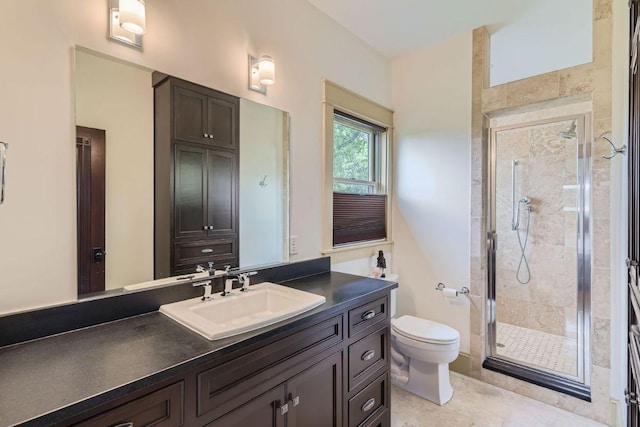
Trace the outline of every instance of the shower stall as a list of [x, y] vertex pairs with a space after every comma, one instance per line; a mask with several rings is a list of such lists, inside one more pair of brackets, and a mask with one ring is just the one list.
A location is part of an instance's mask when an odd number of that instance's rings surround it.
[[589, 386], [590, 276], [590, 145], [586, 140], [591, 128], [590, 115], [585, 113], [512, 124], [503, 124], [490, 128], [489, 154], [488, 223], [488, 334], [485, 367], [507, 373], [513, 376], [589, 400]]

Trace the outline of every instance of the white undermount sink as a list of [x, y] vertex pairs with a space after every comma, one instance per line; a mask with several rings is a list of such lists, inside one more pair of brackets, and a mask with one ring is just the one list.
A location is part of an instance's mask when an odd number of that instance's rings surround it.
[[160, 306], [160, 312], [209, 339], [214, 340], [223, 338], [254, 330], [295, 316], [323, 304], [327, 300], [323, 296], [268, 282], [250, 286], [250, 291], [244, 293], [234, 289], [234, 295], [224, 297], [219, 294], [213, 294], [214, 300], [203, 301], [199, 297]]

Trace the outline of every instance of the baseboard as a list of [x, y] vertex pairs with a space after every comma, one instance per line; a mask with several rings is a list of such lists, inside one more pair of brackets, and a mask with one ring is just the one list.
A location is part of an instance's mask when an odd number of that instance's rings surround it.
[[452, 362], [449, 366], [450, 370], [461, 374], [466, 376], [470, 376], [471, 372], [471, 359], [470, 355], [464, 353], [460, 353], [457, 359]]

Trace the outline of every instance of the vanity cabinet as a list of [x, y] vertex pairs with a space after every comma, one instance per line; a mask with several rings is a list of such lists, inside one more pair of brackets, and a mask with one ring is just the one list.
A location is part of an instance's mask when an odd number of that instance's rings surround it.
[[208, 89], [204, 90], [193, 90], [179, 85], [174, 91], [175, 103], [175, 139], [188, 142], [200, 143], [217, 147], [233, 149], [237, 148], [238, 118], [238, 112], [239, 104], [237, 98], [220, 92]]
[[196, 264], [205, 264], [212, 261], [220, 266], [225, 265], [238, 266], [239, 258], [238, 237], [239, 211], [238, 207], [239, 175], [239, 149], [238, 144], [239, 98], [168, 76], [154, 73], [154, 174], [155, 178], [154, 211], [154, 258], [156, 279], [195, 271]]
[[[178, 378], [165, 379], [162, 386], [136, 392], [136, 398], [129, 401], [124, 398], [103, 410], [92, 410], [92, 418], [77, 425], [114, 426], [129, 422], [144, 414], [134, 425], [233, 427], [386, 427], [390, 425], [389, 339], [388, 292], [384, 296], [362, 301], [288, 331], [282, 332], [262, 343], [258, 341], [247, 348], [234, 351], [217, 361], [197, 366]], [[351, 327], [357, 316], [359, 328]]]

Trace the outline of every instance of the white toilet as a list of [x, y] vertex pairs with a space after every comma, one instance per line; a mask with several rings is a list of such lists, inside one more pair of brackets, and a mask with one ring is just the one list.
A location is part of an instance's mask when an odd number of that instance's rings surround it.
[[[459, 355], [460, 341], [460, 334], [456, 329], [436, 322], [413, 316], [406, 315], [392, 319], [391, 345], [392, 361], [391, 377], [394, 384], [408, 391], [440, 405], [444, 405], [451, 399], [453, 392], [449, 377], [449, 363], [453, 362]], [[395, 315], [395, 290], [392, 290], [391, 307], [391, 315]]]

